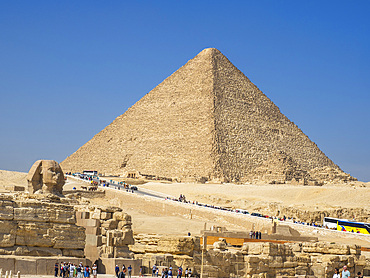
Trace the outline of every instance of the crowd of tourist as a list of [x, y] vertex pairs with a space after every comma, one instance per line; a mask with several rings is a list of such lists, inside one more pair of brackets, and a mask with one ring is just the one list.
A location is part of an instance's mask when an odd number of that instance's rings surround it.
[[[335, 272], [334, 273], [333, 278], [348, 278], [352, 277], [349, 270], [348, 269], [346, 265], [344, 265], [341, 273], [338, 268], [335, 268]], [[355, 278], [363, 278], [363, 276], [361, 272], [358, 272]]]
[[[188, 278], [192, 277], [192, 272], [191, 268], [186, 268], [184, 272], [183, 269], [181, 266], [177, 268], [176, 274], [171, 264], [168, 268], [166, 267], [162, 267], [161, 276], [161, 278], [173, 278], [173, 277], [175, 274], [177, 278], [182, 278], [180, 277]], [[152, 277], [159, 277], [159, 268], [154, 264], [152, 267]]]
[[79, 265], [75, 265], [72, 263], [61, 262], [60, 265], [56, 261], [54, 271], [54, 276], [58, 278], [58, 273], [61, 278], [76, 278], [91, 277], [96, 278], [97, 276], [97, 267], [95, 263], [91, 268], [88, 265], [84, 266], [81, 261]]

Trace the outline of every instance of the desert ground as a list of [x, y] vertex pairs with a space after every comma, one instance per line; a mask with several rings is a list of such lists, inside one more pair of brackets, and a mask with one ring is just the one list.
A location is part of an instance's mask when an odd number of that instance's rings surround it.
[[[188, 200], [227, 207], [245, 209], [251, 212], [259, 212], [273, 215], [273, 210], [276, 206], [297, 208], [308, 211], [322, 211], [341, 208], [358, 210], [369, 208], [370, 190], [370, 184], [358, 182], [344, 185], [307, 186], [297, 185], [247, 185], [225, 184], [209, 184], [154, 182], [138, 183], [139, 190], [159, 192], [171, 198], [177, 198], [180, 194], [184, 194]], [[132, 216], [134, 234], [145, 233], [179, 235], [185, 235], [189, 232], [194, 235], [199, 235], [205, 224], [209, 227], [213, 225], [225, 227], [229, 230], [248, 230], [249, 226], [237, 219], [231, 221], [229, 217], [223, 216], [217, 211], [204, 212], [202, 208], [194, 206], [183, 208], [183, 204], [170, 201], [159, 200], [149, 197], [138, 196], [138, 194], [106, 188], [106, 193], [104, 197], [89, 199], [91, 203], [96, 204], [118, 206]], [[294, 224], [293, 227], [303, 235], [316, 236], [322, 241], [334, 242], [350, 244], [357, 244], [370, 248], [370, 236], [328, 231]], [[25, 186], [26, 173], [5, 171], [0, 171], [0, 189], [5, 190], [4, 186], [8, 184]], [[69, 178], [64, 186], [64, 190], [70, 190], [75, 186], [78, 190], [84, 183], [76, 179]], [[247, 221], [255, 221], [257, 226], [262, 220], [255, 218]], [[368, 252], [362, 253], [369, 256]]]

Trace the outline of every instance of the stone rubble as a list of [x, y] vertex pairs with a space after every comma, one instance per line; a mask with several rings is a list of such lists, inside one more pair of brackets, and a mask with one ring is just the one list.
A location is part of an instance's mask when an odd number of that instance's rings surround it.
[[[230, 277], [230, 275], [251, 278], [264, 277], [268, 278], [279, 277], [316, 277], [331, 278], [335, 268], [340, 268], [347, 265], [351, 273], [362, 271], [366, 268], [370, 270], [370, 262], [361, 253], [361, 247], [356, 245], [346, 245], [320, 242], [290, 243], [283, 244], [267, 242], [247, 242], [240, 248], [228, 246], [223, 238], [216, 242], [204, 252], [204, 270], [203, 277]], [[154, 264], [167, 267], [171, 266], [175, 269], [180, 266], [192, 268], [195, 273], [200, 274], [202, 252], [199, 238], [182, 236], [177, 237], [139, 234], [135, 236], [135, 244], [130, 246], [130, 250], [135, 253], [135, 258], [142, 259], [142, 264], [148, 272]]]

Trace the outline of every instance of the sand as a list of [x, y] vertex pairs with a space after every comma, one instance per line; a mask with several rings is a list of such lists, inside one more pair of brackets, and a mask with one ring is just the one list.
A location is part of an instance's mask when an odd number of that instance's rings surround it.
[[[139, 189], [151, 190], [163, 193], [171, 197], [177, 197], [181, 194], [185, 194], [188, 199], [211, 204], [258, 211], [272, 203], [277, 203], [286, 206], [302, 207], [321, 210], [336, 207], [359, 208], [369, 208], [370, 188], [366, 183], [366, 187], [345, 185], [328, 185], [320, 187], [284, 185], [246, 185], [224, 184], [189, 184], [149, 182], [145, 184], [138, 185]], [[132, 216], [134, 234], [143, 233], [168, 234], [175, 235], [184, 235], [190, 232], [194, 235], [199, 235], [206, 222], [208, 227], [213, 225], [224, 226], [229, 230], [245, 230], [244, 226], [234, 221], [226, 221], [225, 218], [211, 216], [191, 217], [191, 213], [173, 213], [173, 203], [171, 212], [164, 201], [157, 201], [149, 197], [140, 197], [135, 194], [108, 189], [105, 198], [90, 199], [92, 204], [110, 205], [119, 206]], [[302, 235], [313, 235], [324, 241], [352, 244], [358, 244], [370, 248], [370, 236], [358, 236], [345, 233], [334, 233], [323, 230], [314, 230], [308, 227], [295, 225]], [[0, 185], [10, 184], [26, 186], [26, 173], [4, 171], [0, 171]], [[86, 184], [81, 181], [69, 178], [64, 189], [69, 190]]]
[[27, 186], [27, 182], [26, 179], [27, 173], [22, 172], [8, 171], [4, 170], [0, 170], [0, 192], [2, 192], [6, 191], [5, 188], [7, 186], [23, 186], [23, 187]]
[[262, 207], [267, 206], [271, 203], [277, 203], [286, 206], [303, 207], [323, 210], [338, 207], [354, 208], [369, 207], [370, 193], [370, 186], [360, 187], [361, 186], [339, 185], [313, 186], [308, 186], [288, 185], [284, 184], [278, 185], [246, 185], [224, 184], [183, 184], [177, 183], [167, 184], [151, 182], [140, 186], [140, 187], [164, 193], [177, 197], [181, 194], [185, 194], [188, 200], [196, 200], [199, 202], [221, 205], [227, 207], [239, 208], [249, 210], [258, 209]]

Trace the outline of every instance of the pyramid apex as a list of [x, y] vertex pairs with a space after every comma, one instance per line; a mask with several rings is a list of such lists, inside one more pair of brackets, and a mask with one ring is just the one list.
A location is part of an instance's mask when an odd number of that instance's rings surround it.
[[206, 48], [202, 50], [198, 55], [213, 55], [221, 53], [218, 49], [214, 48]]

